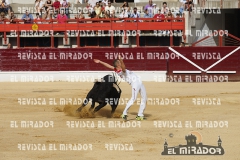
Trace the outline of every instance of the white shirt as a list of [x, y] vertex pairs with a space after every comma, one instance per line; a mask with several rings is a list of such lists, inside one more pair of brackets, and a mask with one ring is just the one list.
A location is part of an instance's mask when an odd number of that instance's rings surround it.
[[108, 0], [102, 0], [102, 3], [106, 4], [107, 7], [108, 4]]
[[124, 10], [124, 11], [120, 13], [119, 18], [128, 18], [128, 12]]
[[10, 5], [9, 1], [7, 0], [5, 0], [6, 5]]
[[96, 2], [99, 2], [99, 0], [88, 0], [88, 4], [92, 5], [90, 6], [92, 7], [96, 6]]
[[109, 10], [111, 15], [112, 13], [113, 15], [114, 10], [115, 12], [115, 7], [111, 5], [111, 7], [107, 6], [105, 7], [105, 11], [108, 11]]
[[39, 3], [39, 8], [42, 8], [44, 6], [45, 2], [46, 1], [41, 0]]
[[141, 82], [138, 76], [131, 71], [130, 71], [126, 69], [125, 68], [125, 73], [121, 70], [116, 70], [118, 69], [114, 68], [114, 71], [125, 81], [131, 85], [133, 85], [135, 83], [141, 83]]

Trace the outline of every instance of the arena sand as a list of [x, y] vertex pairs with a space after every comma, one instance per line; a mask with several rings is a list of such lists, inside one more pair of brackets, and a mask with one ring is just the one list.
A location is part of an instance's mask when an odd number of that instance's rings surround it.
[[[167, 99], [179, 98], [180, 104], [176, 104], [161, 105], [148, 103], [145, 112], [146, 120], [140, 122], [141, 127], [120, 128], [122, 127], [109, 128], [107, 124], [111, 121], [118, 123], [125, 123], [119, 118], [125, 106], [121, 101], [112, 119], [110, 114], [111, 108], [108, 104], [95, 115], [88, 112], [90, 105], [89, 103], [80, 114], [74, 111], [80, 106], [76, 105], [60, 105], [59, 98], [79, 98], [83, 99], [92, 87], [94, 83], [81, 83], [53, 82], [51, 83], [0, 83], [0, 90], [1, 94], [0, 101], [1, 112], [0, 119], [1, 123], [0, 126], [0, 160], [60, 159], [63, 160], [80, 159], [84, 160], [107, 159], [136, 159], [140, 160], [151, 159], [183, 159], [189, 160], [216, 159], [214, 160], [224, 159], [235, 160], [240, 159], [239, 117], [240, 109], [240, 82], [218, 83], [168, 83], [144, 82], [147, 92], [148, 98], [169, 98]], [[169, 147], [186, 144], [185, 136], [193, 131], [197, 132], [202, 135], [202, 143], [208, 145], [217, 146], [218, 135], [222, 141], [222, 145], [225, 151], [225, 155], [219, 156], [162, 156], [163, 145], [166, 138]], [[46, 122], [52, 121], [54, 123], [53, 127], [33, 128], [21, 128], [21, 121]], [[228, 121], [228, 126], [212, 128], [202, 127], [196, 127], [195, 121]], [[193, 98], [215, 98], [220, 99], [221, 105], [194, 105]], [[86, 144], [88, 146], [92, 145], [92, 149], [82, 150], [60, 150], [59, 144]], [[46, 105], [20, 105], [20, 98], [40, 98], [46, 100]], [[175, 121], [182, 122], [182, 128], [176, 127], [157, 127], [153, 124], [157, 121]], [[106, 144], [128, 144], [133, 146], [133, 150], [107, 150]], [[132, 125], [138, 122], [134, 120], [139, 107], [137, 102], [129, 109], [129, 119], [128, 123]], [[125, 83], [121, 83], [122, 93], [122, 98], [131, 98], [131, 89], [129, 85]], [[71, 128], [67, 125], [70, 121], [95, 124], [95, 127], [79, 127]], [[38, 150], [27, 149], [27, 144], [40, 144]], [[183, 125], [187, 121], [192, 121], [192, 128], [188, 128]], [[56, 104], [51, 106], [49, 103], [50, 98], [55, 98]], [[15, 121], [19, 128], [15, 128], [11, 121]], [[49, 146], [55, 145], [55, 150], [49, 150]], [[105, 128], [99, 127], [97, 123], [105, 125]], [[19, 150], [23, 148], [25, 144], [25, 150]], [[45, 144], [46, 150], [42, 150]]]

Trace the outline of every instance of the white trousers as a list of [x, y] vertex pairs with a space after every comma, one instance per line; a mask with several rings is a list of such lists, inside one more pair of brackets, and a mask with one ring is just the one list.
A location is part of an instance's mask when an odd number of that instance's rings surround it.
[[140, 93], [141, 97], [141, 101], [140, 106], [138, 113], [138, 116], [144, 116], [143, 113], [145, 109], [146, 105], [147, 98], [146, 91], [144, 85], [140, 82], [136, 81], [131, 85], [132, 87], [132, 96], [128, 103], [127, 104], [123, 112], [123, 115], [127, 115], [128, 110], [133, 104], [137, 98], [138, 93]]

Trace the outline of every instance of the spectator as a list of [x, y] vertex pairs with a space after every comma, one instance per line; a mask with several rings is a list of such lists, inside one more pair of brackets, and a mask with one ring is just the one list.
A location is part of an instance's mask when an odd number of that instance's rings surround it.
[[[137, 8], [135, 7], [134, 6], [134, 10], [130, 17], [131, 18], [140, 18], [140, 15], [138, 11], [137, 13]], [[136, 20], [133, 21], [136, 22]]]
[[94, 11], [90, 4], [87, 4], [88, 15], [90, 18], [93, 11]]
[[112, 2], [108, 1], [108, 6], [105, 7], [105, 13], [106, 11], [110, 11], [111, 18], [112, 17], [114, 17], [115, 13], [115, 7], [111, 5], [111, 3]]
[[96, 2], [96, 7], [95, 5], [94, 10], [96, 14], [96, 18], [98, 18], [102, 17], [102, 9], [99, 3], [100, 2]]
[[45, 3], [44, 4], [43, 0], [39, 0], [39, 7], [38, 5], [39, 13], [40, 17], [42, 17], [42, 13], [45, 8], [44, 9]]
[[177, 20], [176, 18], [176, 22], [182, 22], [182, 19], [178, 19], [181, 18], [180, 13], [177, 13], [176, 16]]
[[53, 4], [52, 0], [47, 0], [45, 3], [46, 16], [47, 14], [48, 16], [50, 9], [52, 9]]
[[70, 17], [69, 10], [70, 4], [71, 3], [66, 0], [63, 0], [61, 4], [61, 10], [64, 9], [66, 16], [67, 14], [68, 20]]
[[163, 2], [163, 7], [161, 9], [161, 13], [164, 14], [168, 14], [169, 10], [168, 6], [167, 8], [167, 3], [165, 2]]
[[173, 14], [170, 12], [167, 14], [167, 18], [166, 22], [170, 22], [174, 20], [171, 19], [174, 18]]
[[[57, 20], [59, 24], [63, 24], [67, 22], [68, 17], [66, 15], [63, 8], [62, 10], [61, 8], [60, 13], [59, 15], [58, 13]], [[58, 34], [64, 35], [64, 32], [56, 32], [56, 35], [60, 35]]]
[[58, 12], [56, 13], [59, 14], [59, 10], [61, 5], [59, 1], [58, 0], [54, 0], [56, 1], [53, 3], [54, 12]]
[[13, 10], [10, 14], [10, 15], [9, 19], [11, 24], [15, 24], [16, 23], [15, 19], [16, 21], [16, 15], [15, 17]]
[[153, 15], [157, 14], [159, 9], [159, 7], [157, 7], [157, 6], [154, 2], [153, 7]]
[[184, 0], [180, 0], [180, 8], [179, 11], [181, 15], [185, 9], [185, 3], [188, 1]]
[[94, 10], [92, 13], [91, 12], [89, 16], [92, 18], [96, 18], [96, 12]]
[[9, 7], [9, 3], [4, 0], [2, 0], [2, 2], [0, 6], [0, 13], [3, 12], [6, 14], [8, 14], [9, 11], [10, 13]]
[[147, 8], [145, 11], [144, 18], [152, 18], [153, 16], [150, 12], [149, 14]]
[[125, 0], [124, 0], [124, 4], [121, 6], [122, 7], [120, 8], [126, 10], [130, 15], [130, 8], [128, 2]]
[[39, 7], [40, 1], [41, 0], [35, 0], [35, 9], [36, 13], [40, 13]]
[[8, 18], [5, 17], [5, 13], [3, 12], [1, 12], [0, 15], [0, 24], [4, 24], [6, 19]]
[[148, 12], [148, 13], [153, 14], [153, 9], [154, 9], [153, 5], [152, 0], [149, 0], [149, 4], [147, 4], [144, 8], [144, 12], [147, 8]]
[[184, 42], [180, 42], [179, 48], [180, 47], [185, 47], [185, 43]]
[[164, 18], [165, 18], [164, 14], [161, 13], [161, 9], [159, 9], [157, 14], [155, 14], [153, 18], [157, 19], [156, 20], [156, 22], [164, 22]]
[[64, 10], [59, 11], [62, 13], [58, 14], [57, 19], [58, 23], [61, 24], [66, 23], [66, 22], [68, 18], [64, 12]]
[[108, 4], [108, 0], [102, 0], [102, 3], [105, 4], [106, 7]]
[[104, 15], [105, 20], [106, 19], [110, 19], [110, 11], [106, 11]]
[[91, 6], [93, 9], [95, 6], [97, 1], [98, 2], [100, 0], [88, 0], [88, 6]]
[[11, 43], [8, 43], [7, 48], [8, 49], [12, 49]]
[[[123, 9], [122, 8], [122, 12], [119, 14], [119, 18], [128, 18], [129, 16], [129, 14], [127, 10]], [[123, 19], [123, 21], [124, 21], [124, 20]]]
[[36, 13], [36, 18], [34, 20], [38, 21], [34, 23], [40, 24], [42, 23], [41, 20], [40, 15], [39, 17], [39, 13]]
[[187, 2], [185, 4], [185, 9], [186, 11], [190, 11], [191, 12], [192, 11], [192, 7], [194, 7], [194, 5], [192, 1], [193, 0], [187, 0]]
[[32, 14], [30, 14], [28, 10], [26, 10], [22, 17], [22, 21], [23, 19], [25, 24], [33, 23], [33, 18]]
[[[79, 14], [75, 16], [75, 19], [85, 19], [85, 17], [81, 10], [79, 10]], [[84, 21], [79, 21], [79, 23], [84, 23]]]

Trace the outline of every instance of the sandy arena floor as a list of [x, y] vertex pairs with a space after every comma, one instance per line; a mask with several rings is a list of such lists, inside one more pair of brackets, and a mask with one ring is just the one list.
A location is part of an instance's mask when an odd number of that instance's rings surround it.
[[[79, 115], [74, 112], [78, 106], [70, 105], [60, 105], [60, 98], [85, 98], [86, 94], [92, 88], [93, 83], [48, 82], [50, 83], [0, 83], [0, 106], [1, 110], [0, 115], [0, 160], [34, 160], [41, 159], [92, 160], [99, 159], [108, 160], [120, 159], [141, 160], [174, 159], [195, 160], [212, 159], [235, 160], [240, 159], [240, 140], [239, 136], [240, 126], [240, 82], [230, 83], [168, 83], [144, 82], [147, 92], [148, 98], [158, 98], [160, 101], [167, 98], [173, 101], [171, 104], [151, 104], [149, 100], [145, 112], [146, 120], [139, 122], [134, 120], [140, 106], [136, 103], [129, 109], [129, 122], [123, 122], [119, 117], [125, 106], [121, 100], [113, 119], [110, 116], [110, 105], [106, 106], [94, 116], [87, 112], [90, 105], [89, 103], [84, 111]], [[192, 131], [196, 131], [202, 135], [202, 144], [217, 146], [218, 137], [220, 135], [225, 154], [221, 156], [162, 156], [164, 140], [167, 139], [168, 147], [186, 144], [185, 136]], [[208, 128], [207, 126], [199, 127], [196, 126], [196, 121], [210, 121], [224, 122], [224, 127]], [[41, 98], [40, 104], [45, 99], [47, 105], [20, 105], [20, 102], [24, 103], [24, 98]], [[122, 93], [122, 98], [130, 98], [131, 94], [131, 89], [129, 85], [125, 83], [121, 83]], [[181, 122], [182, 126], [163, 126], [156, 127], [155, 122], [166, 122], [173, 121]], [[24, 129], [20, 122], [32, 121], [36, 124], [41, 125], [41, 120], [45, 123], [43, 128], [35, 127], [30, 126]], [[215, 104], [210, 105], [203, 105], [204, 99], [211, 99]], [[70, 144], [78, 144], [79, 150], [70, 150]], [[194, 105], [194, 98], [201, 98], [201, 105]], [[115, 128], [109, 128], [109, 121], [118, 124]], [[184, 125], [186, 121], [191, 121], [192, 128], [188, 128]], [[49, 105], [50, 98], [55, 98], [56, 105]], [[119, 149], [118, 145], [126, 144], [123, 151]], [[68, 146], [68, 150], [61, 150], [60, 145]], [[130, 125], [130, 128], [122, 128], [123, 123]], [[82, 124], [88, 124], [87, 128]], [[77, 126], [78, 123], [82, 125], [81, 127]], [[34, 146], [38, 146], [36, 151]], [[68, 123], [72, 123], [69, 127]], [[54, 150], [50, 150], [52, 146]], [[101, 127], [103, 124], [105, 128]]]

